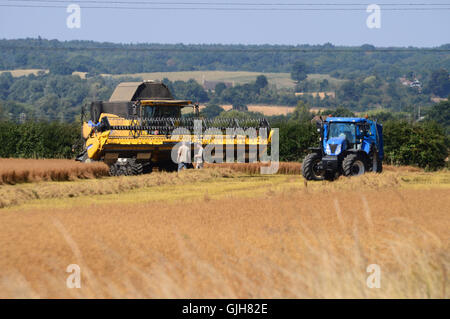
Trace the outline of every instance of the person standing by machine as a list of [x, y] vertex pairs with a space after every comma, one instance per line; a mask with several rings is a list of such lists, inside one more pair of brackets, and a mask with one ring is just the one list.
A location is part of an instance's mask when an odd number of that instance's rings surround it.
[[179, 172], [184, 169], [187, 169], [190, 162], [190, 147], [187, 146], [187, 142], [182, 142], [182, 145], [179, 147], [177, 156], [178, 168], [178, 172]]
[[203, 152], [204, 150], [201, 144], [197, 143], [195, 145], [195, 156], [194, 154], [195, 169], [202, 169], [203, 167]]

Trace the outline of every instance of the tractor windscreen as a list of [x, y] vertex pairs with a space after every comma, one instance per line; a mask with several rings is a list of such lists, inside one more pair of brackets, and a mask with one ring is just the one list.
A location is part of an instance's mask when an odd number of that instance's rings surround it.
[[344, 123], [332, 122], [331, 124], [330, 122], [329, 130], [328, 139], [338, 137], [345, 137], [348, 142], [352, 144], [356, 143], [356, 128], [355, 124], [351, 123]]
[[181, 117], [181, 108], [177, 106], [144, 106], [143, 109], [143, 117], [146, 118], [177, 118]]

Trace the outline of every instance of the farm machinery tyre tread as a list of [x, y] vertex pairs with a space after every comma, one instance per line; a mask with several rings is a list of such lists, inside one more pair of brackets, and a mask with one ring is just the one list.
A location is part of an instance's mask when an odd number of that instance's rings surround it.
[[117, 162], [111, 165], [110, 168], [110, 175], [113, 176], [123, 176], [121, 175], [127, 176], [140, 175], [144, 173], [144, 166], [142, 163], [138, 162], [134, 159], [130, 159], [124, 164], [120, 164]]
[[375, 151], [374, 157], [375, 155], [378, 160], [376, 161], [377, 165], [376, 169], [374, 170], [372, 168], [372, 171], [374, 171], [377, 173], [382, 173], [383, 169], [383, 165], [382, 160], [379, 160], [379, 155], [378, 151]]
[[322, 175], [317, 175], [314, 171], [314, 165], [316, 165], [320, 160], [321, 162], [321, 158], [320, 154], [316, 153], [312, 153], [308, 155], [307, 155], [304, 160], [302, 164], [302, 173], [303, 177], [307, 180], [313, 180], [317, 181], [324, 180], [324, 176]]
[[132, 175], [139, 175], [143, 174], [144, 168], [143, 164], [138, 162], [134, 159], [132, 159], [126, 164], [131, 166]]
[[383, 169], [383, 166], [382, 161], [379, 161], [378, 165], [377, 166], [376, 173], [382, 173]]
[[110, 176], [118, 176], [118, 171], [119, 167], [118, 167], [117, 163], [112, 164], [109, 168], [109, 172]]
[[[369, 154], [371, 159], [369, 164], [370, 164], [369, 170], [372, 172], [378, 173], [382, 173], [383, 169], [383, 165], [382, 160], [379, 160], [379, 154], [377, 150], [375, 149]], [[373, 166], [376, 164], [376, 167]], [[375, 158], [377, 159], [375, 162]]]
[[[367, 170], [367, 165], [365, 162], [365, 160], [356, 154], [348, 154], [344, 159], [342, 163], [342, 167], [344, 175], [348, 177], [361, 175], [365, 173]], [[355, 166], [357, 166], [358, 170], [358, 172], [355, 171]]]

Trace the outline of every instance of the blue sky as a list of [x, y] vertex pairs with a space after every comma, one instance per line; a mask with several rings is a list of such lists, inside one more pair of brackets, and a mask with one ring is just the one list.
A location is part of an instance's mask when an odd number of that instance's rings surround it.
[[[235, 0], [231, 2], [262, 3], [360, 3], [363, 10], [355, 11], [249, 11], [242, 12], [228, 11], [198, 11], [94, 9], [83, 8], [83, 2], [28, 3], [35, 5], [50, 5], [63, 6], [59, 8], [34, 8], [0, 7], [0, 38], [11, 39], [15, 38], [38, 37], [63, 40], [88, 40], [130, 43], [144, 42], [155, 43], [178, 43], [275, 44], [322, 44], [328, 42], [338, 45], [359, 45], [367, 43], [379, 46], [407, 46], [430, 47], [450, 43], [450, 10], [416, 11], [386, 11], [382, 1], [335, 1], [251, 0]], [[379, 4], [381, 8], [381, 29], [369, 29], [366, 25], [366, 20], [369, 14], [364, 11], [365, 5], [371, 3]], [[66, 25], [67, 12], [65, 7], [70, 3], [79, 3], [81, 7], [81, 29], [69, 29]], [[427, 3], [423, 0], [389, 1], [383, 3]], [[24, 1], [15, 2], [0, 0], [1, 5], [28, 4]], [[430, 1], [428, 3], [441, 3], [450, 9], [450, 1]], [[124, 2], [151, 1], [149, 0], [119, 0]], [[195, 2], [192, 0], [174, 0], [171, 2]], [[146, 6], [141, 4], [128, 4], [135, 7]], [[212, 0], [198, 0], [197, 2], [215, 2]], [[224, 0], [216, 1], [230, 3]]]

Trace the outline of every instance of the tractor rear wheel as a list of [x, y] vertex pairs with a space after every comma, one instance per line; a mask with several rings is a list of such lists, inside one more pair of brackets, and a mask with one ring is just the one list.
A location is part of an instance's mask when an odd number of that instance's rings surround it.
[[382, 165], [382, 161], [379, 158], [379, 154], [377, 150], [376, 149], [372, 149], [374, 150], [369, 154], [370, 156], [370, 160], [369, 167], [368, 169], [372, 172], [381, 173], [383, 169]]
[[379, 155], [378, 151], [375, 150], [374, 154], [373, 155], [376, 159], [376, 161], [374, 163], [376, 162], [376, 167], [373, 168], [372, 171], [377, 173], [381, 173], [383, 169], [382, 162], [383, 161], [379, 159]]
[[142, 163], [135, 161], [137, 160], [133, 158], [128, 161], [127, 166], [128, 164], [131, 168], [132, 175], [139, 175], [143, 174], [144, 168]]
[[344, 176], [358, 176], [363, 174], [367, 171], [366, 166], [365, 160], [356, 154], [348, 154], [344, 159], [342, 163], [342, 165]]
[[321, 159], [321, 155], [317, 153], [313, 153], [306, 156], [302, 164], [302, 173], [303, 177], [307, 180], [313, 180], [317, 181], [324, 180], [324, 172], [318, 168], [318, 164], [320, 163]]
[[378, 173], [382, 173], [383, 169], [382, 161], [380, 161], [382, 160], [378, 161], [378, 163], [376, 171]]

